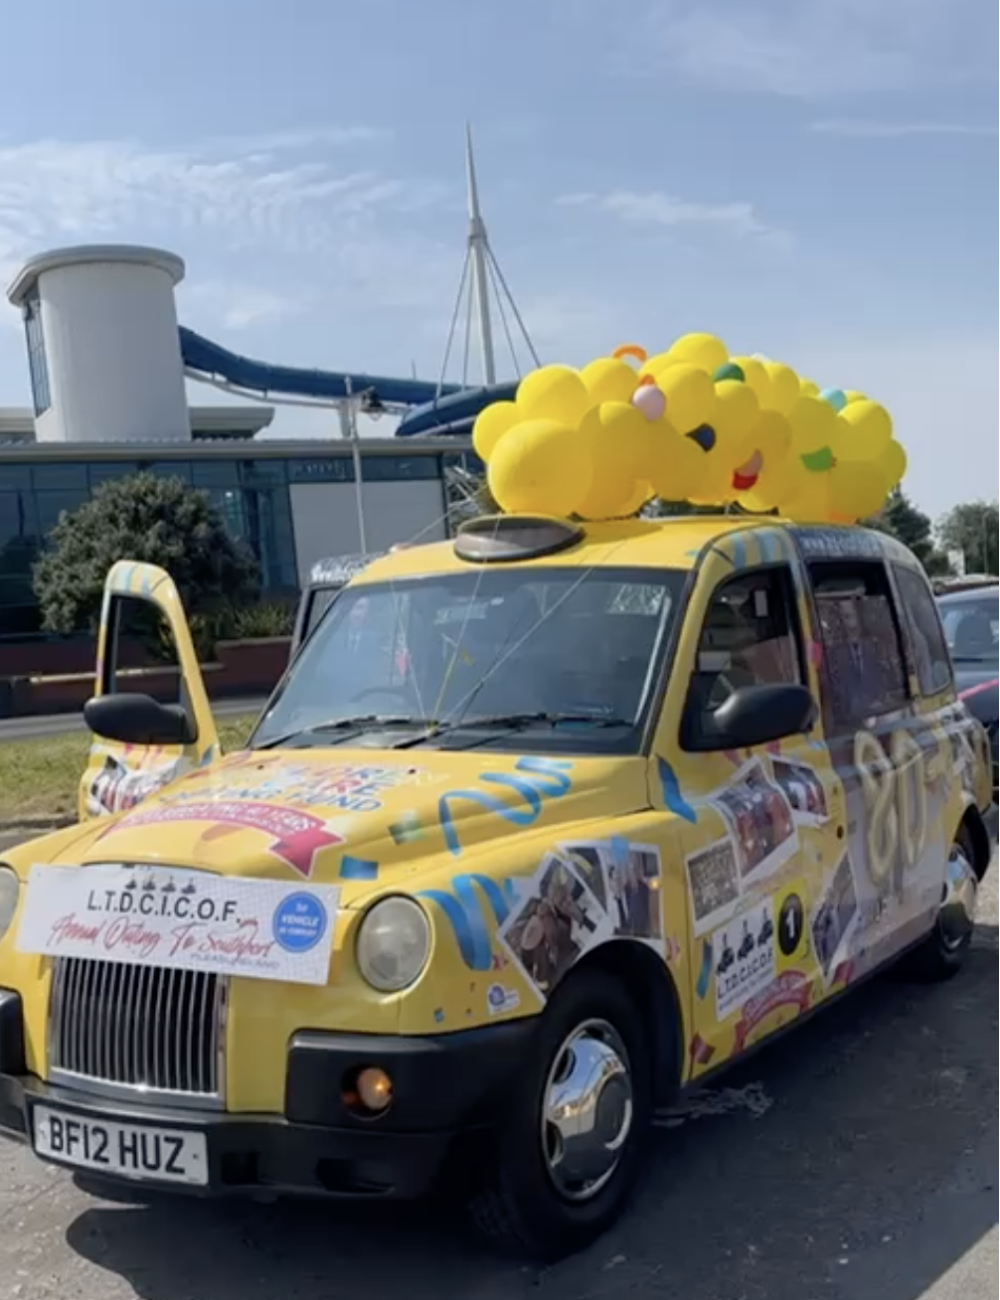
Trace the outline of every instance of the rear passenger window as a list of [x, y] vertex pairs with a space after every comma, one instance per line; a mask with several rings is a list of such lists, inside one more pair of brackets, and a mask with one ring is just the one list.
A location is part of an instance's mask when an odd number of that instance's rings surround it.
[[870, 721], [905, 708], [909, 703], [905, 660], [896, 611], [886, 568], [880, 561], [816, 561], [808, 565], [814, 591], [821, 651], [820, 673], [823, 686], [823, 716], [828, 736], [853, 731]]
[[894, 571], [912, 651], [921, 694], [925, 696], [936, 695], [952, 684], [952, 671], [949, 653], [935, 602], [929, 585], [920, 572], [895, 564]]
[[785, 566], [742, 573], [721, 583], [714, 594], [702, 629], [686, 707], [684, 743], [704, 750], [712, 733], [712, 715], [734, 691], [747, 686], [784, 683], [803, 684], [799, 626], [791, 571]]

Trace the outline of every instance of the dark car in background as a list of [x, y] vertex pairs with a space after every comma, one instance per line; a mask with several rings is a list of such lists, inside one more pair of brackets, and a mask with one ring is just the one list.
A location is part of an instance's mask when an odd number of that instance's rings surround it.
[[997, 789], [998, 730], [998, 682], [1000, 675], [998, 664], [998, 631], [1000, 627], [1000, 603], [997, 586], [955, 592], [938, 597], [939, 610], [953, 661], [959, 694], [969, 709], [985, 726], [990, 738], [993, 760], [994, 794]]

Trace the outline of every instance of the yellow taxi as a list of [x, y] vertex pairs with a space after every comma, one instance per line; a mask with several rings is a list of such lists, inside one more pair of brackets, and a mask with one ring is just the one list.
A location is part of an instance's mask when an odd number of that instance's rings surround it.
[[[86, 711], [95, 742], [81, 788], [79, 824], [9, 851], [0, 870], [0, 1133], [28, 1143], [41, 1159], [113, 1182], [215, 1195], [323, 1194], [372, 1200], [463, 1188], [479, 1226], [525, 1252], [553, 1258], [586, 1244], [618, 1215], [635, 1179], [655, 1112], [890, 963], [901, 961], [921, 979], [952, 976], [970, 948], [978, 884], [989, 866], [995, 824], [986, 736], [959, 701], [931, 588], [913, 555], [890, 538], [858, 527], [802, 526], [738, 515], [588, 524], [510, 515], [466, 524], [455, 540], [376, 558], [340, 592], [297, 654], [243, 751], [222, 756], [186, 619], [171, 577], [150, 565], [119, 563], [109, 575], [99, 643], [98, 692]], [[174, 704], [129, 692], [121, 649], [122, 610], [140, 601], [169, 624], [182, 668]]]

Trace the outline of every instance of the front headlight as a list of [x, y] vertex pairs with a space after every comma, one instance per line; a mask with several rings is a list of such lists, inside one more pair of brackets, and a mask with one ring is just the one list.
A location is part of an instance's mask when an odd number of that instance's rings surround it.
[[19, 880], [16, 874], [10, 868], [0, 865], [0, 941], [2, 941], [11, 926], [18, 903], [19, 893]]
[[356, 939], [356, 957], [362, 976], [372, 987], [381, 992], [397, 992], [413, 984], [423, 972], [430, 954], [431, 934], [429, 922], [423, 909], [413, 900], [400, 896], [394, 896], [375, 903], [363, 919]]

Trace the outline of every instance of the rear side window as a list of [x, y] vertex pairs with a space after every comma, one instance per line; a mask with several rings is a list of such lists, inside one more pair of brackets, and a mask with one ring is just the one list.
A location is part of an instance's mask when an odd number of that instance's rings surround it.
[[920, 572], [895, 564], [894, 572], [912, 651], [921, 694], [926, 697], [936, 695], [952, 685], [952, 670], [948, 649], [935, 602], [929, 585]]
[[815, 561], [808, 566], [813, 588], [821, 649], [820, 674], [823, 685], [823, 716], [828, 736], [852, 732], [870, 721], [905, 708], [909, 703], [906, 669], [898, 619], [887, 570], [882, 562], [857, 560]]

